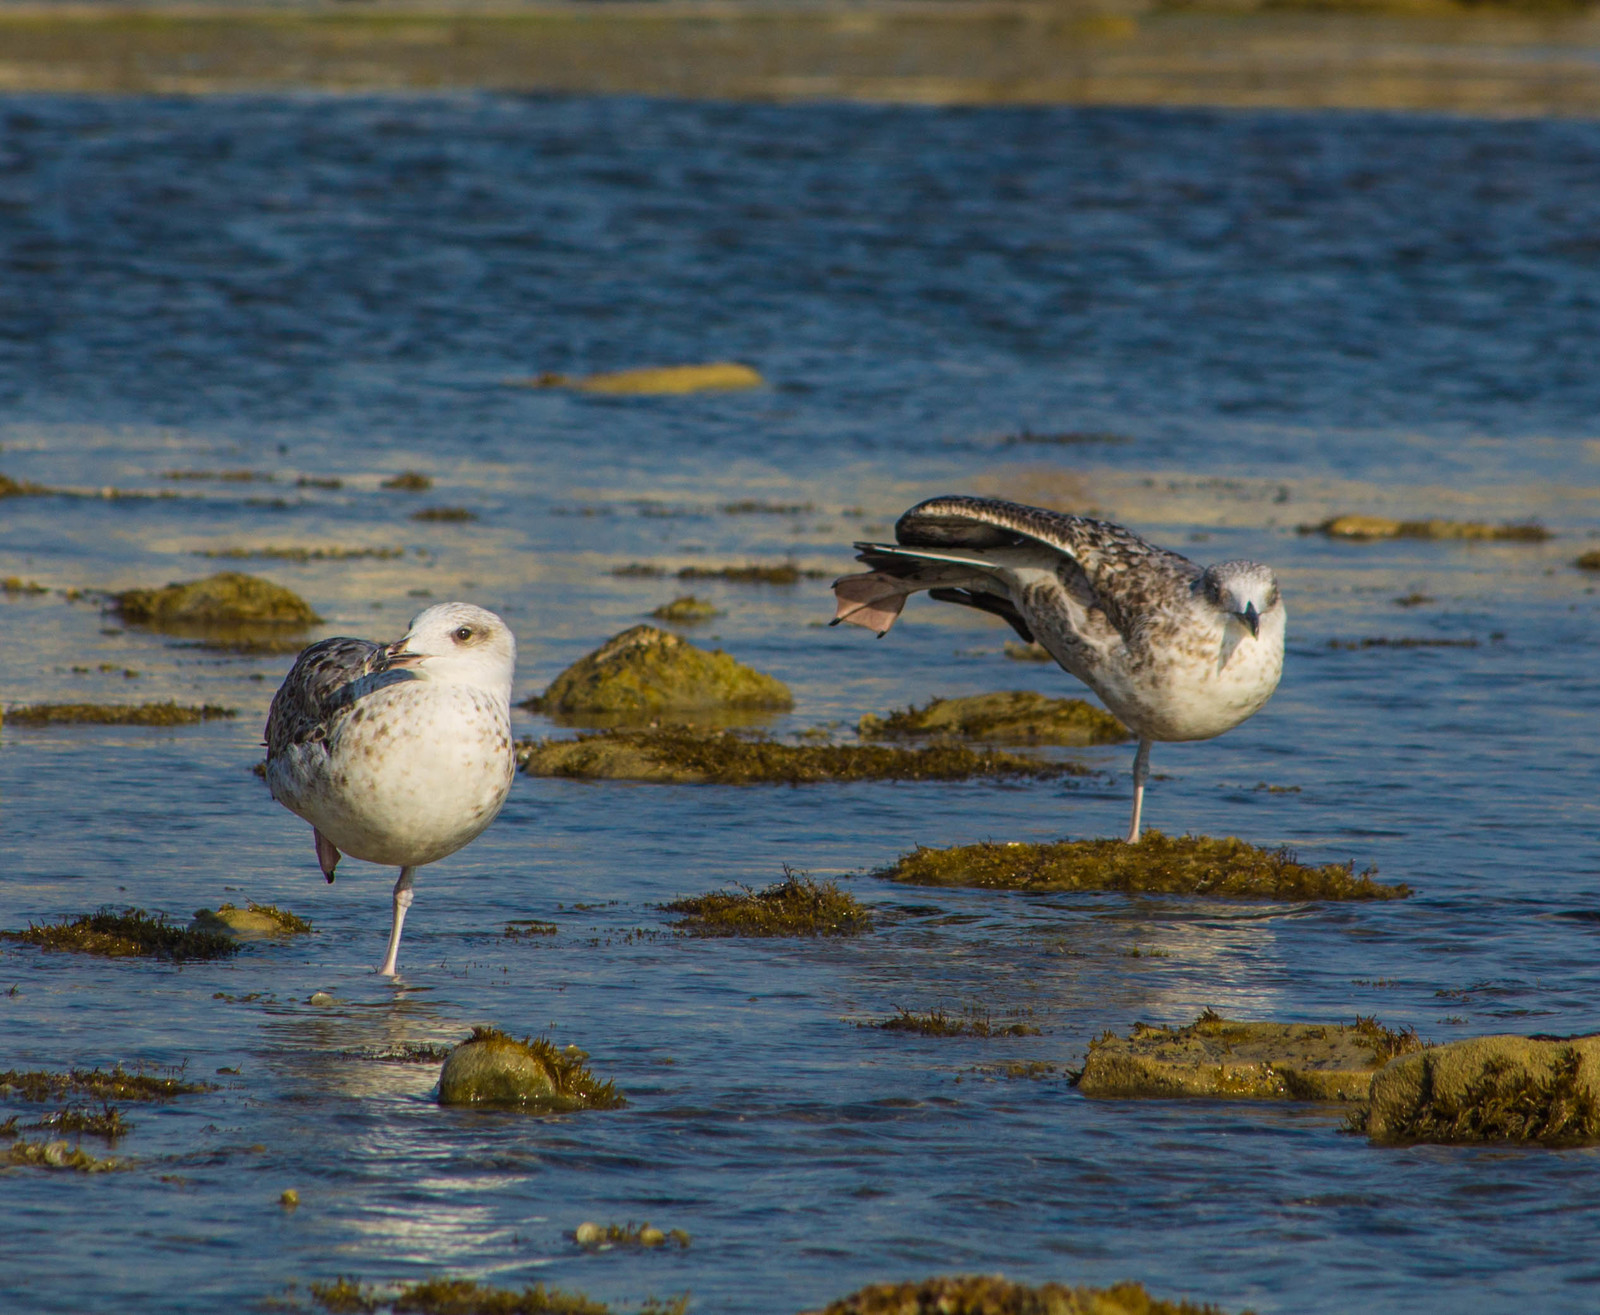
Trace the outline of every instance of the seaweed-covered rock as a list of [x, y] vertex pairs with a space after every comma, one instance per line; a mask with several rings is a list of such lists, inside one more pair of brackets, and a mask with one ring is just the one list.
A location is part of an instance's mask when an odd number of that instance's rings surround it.
[[620, 395], [678, 395], [704, 391], [736, 390], [763, 386], [765, 381], [759, 373], [749, 366], [733, 362], [708, 363], [662, 367], [645, 367], [575, 378], [555, 373], [545, 373], [531, 380], [517, 381], [533, 387], [568, 387], [587, 392]]
[[23, 705], [10, 708], [10, 716], [15, 723], [23, 725], [81, 724], [149, 726], [161, 727], [196, 724], [216, 719], [228, 719], [237, 716], [236, 710], [208, 704], [198, 707], [180, 705], [171, 701], [131, 705], [79, 703]]
[[759, 891], [717, 892], [678, 900], [662, 906], [664, 910], [684, 915], [676, 926], [692, 934], [706, 936], [797, 937], [804, 936], [849, 936], [872, 930], [871, 911], [831, 881], [820, 884], [801, 874], [786, 871], [786, 878]]
[[869, 713], [860, 720], [857, 733], [864, 739], [898, 739], [929, 736], [943, 736], [1000, 743], [1083, 746], [1124, 742], [1131, 734], [1113, 715], [1080, 699], [1051, 698], [1032, 691], [1004, 691], [949, 699], [936, 698], [921, 708], [911, 707], [881, 718]]
[[681, 625], [702, 623], [721, 614], [712, 603], [687, 594], [653, 610], [651, 616], [659, 620]]
[[196, 911], [189, 928], [194, 931], [226, 935], [241, 939], [250, 939], [266, 936], [281, 936], [311, 933], [311, 922], [271, 905], [261, 905], [251, 902], [243, 910], [229, 903], [221, 904], [216, 911], [203, 908]]
[[764, 736], [671, 727], [645, 731], [607, 731], [565, 740], [546, 740], [518, 745], [518, 763], [527, 775], [687, 784], [803, 784], [873, 780], [959, 780], [977, 777], [1046, 779], [1089, 774], [1090, 769], [1074, 763], [1057, 762], [996, 750], [978, 750], [951, 742], [915, 749], [879, 745], [789, 744]]
[[1600, 1034], [1561, 1039], [1499, 1034], [1428, 1048], [1395, 1061], [1373, 1078], [1368, 1109], [1352, 1118], [1352, 1126], [1379, 1142], [1534, 1142], [1559, 1145], [1600, 1142]]
[[114, 1171], [131, 1167], [126, 1162], [113, 1157], [97, 1158], [79, 1146], [73, 1146], [63, 1139], [44, 1142], [31, 1142], [25, 1139], [19, 1139], [11, 1145], [6, 1159], [13, 1165], [30, 1165], [50, 1169], [61, 1169], [86, 1173]]
[[[343, 1277], [331, 1282], [311, 1282], [308, 1286], [312, 1298], [331, 1315], [369, 1315], [380, 1310], [427, 1315], [612, 1315], [612, 1308], [579, 1293], [550, 1288], [539, 1282], [519, 1290], [485, 1286], [471, 1280], [439, 1277], [403, 1286], [391, 1295], [381, 1295], [376, 1288]], [[665, 1306], [651, 1304], [645, 1309], [662, 1315], [684, 1315], [687, 1299]]]
[[1547, 529], [1535, 523], [1521, 523], [1494, 525], [1476, 522], [1461, 522], [1439, 519], [1405, 521], [1376, 516], [1355, 514], [1337, 516], [1315, 525], [1302, 527], [1302, 532], [1319, 532], [1331, 538], [1355, 540], [1371, 540], [1397, 538], [1413, 538], [1439, 540], [1479, 540], [1541, 542], [1552, 537]]
[[113, 605], [127, 622], [156, 628], [261, 625], [306, 627], [322, 620], [295, 592], [267, 580], [237, 572], [221, 572], [200, 580], [172, 584], [160, 589], [133, 589], [113, 596]]
[[1580, 570], [1600, 572], [1600, 548], [1582, 554], [1573, 561], [1573, 566]]
[[1355, 875], [1352, 864], [1302, 865], [1288, 849], [1263, 850], [1237, 838], [1171, 837], [1151, 829], [1135, 845], [1119, 840], [1060, 841], [1051, 843], [982, 843], [945, 849], [920, 848], [874, 874], [911, 885], [964, 886], [1032, 892], [1107, 891], [1284, 900], [1350, 900], [1404, 898], [1412, 892], [1405, 884], [1383, 885], [1372, 880], [1375, 868]]
[[1349, 1025], [1242, 1022], [1222, 1018], [1208, 1010], [1193, 1024], [1178, 1029], [1137, 1024], [1126, 1039], [1108, 1033], [1091, 1043], [1079, 1085], [1085, 1095], [1096, 1097], [1187, 1097], [1358, 1101], [1366, 1099], [1373, 1074], [1395, 1056], [1421, 1048], [1413, 1033], [1391, 1031], [1366, 1018]]
[[613, 1109], [625, 1104], [611, 1082], [598, 1080], [582, 1062], [586, 1056], [574, 1046], [560, 1051], [544, 1037], [520, 1041], [496, 1029], [480, 1027], [450, 1054], [441, 1071], [438, 1096], [439, 1104], [518, 1108], [540, 1112], [563, 1112], [586, 1108]]
[[53, 490], [25, 481], [17, 481], [0, 473], [0, 498], [23, 496], [36, 496], [48, 494]]
[[1217, 1307], [1152, 1298], [1141, 1284], [1126, 1282], [1104, 1289], [1062, 1286], [1053, 1282], [1035, 1286], [1011, 1282], [998, 1275], [954, 1275], [913, 1282], [873, 1284], [808, 1315], [1223, 1315]]
[[188, 928], [169, 922], [165, 916], [153, 916], [140, 909], [129, 908], [119, 913], [108, 907], [95, 912], [43, 925], [30, 924], [24, 931], [0, 931], [0, 938], [35, 944], [46, 950], [72, 951], [107, 957], [150, 957], [175, 961], [222, 958], [237, 953], [240, 947], [231, 937], [211, 931]]
[[532, 710], [572, 718], [587, 716], [648, 720], [666, 712], [719, 709], [750, 710], [785, 710], [793, 705], [791, 693], [781, 682], [740, 663], [719, 650], [707, 652], [670, 633], [648, 625], [638, 625], [620, 634], [561, 673], [542, 695], [523, 703]]

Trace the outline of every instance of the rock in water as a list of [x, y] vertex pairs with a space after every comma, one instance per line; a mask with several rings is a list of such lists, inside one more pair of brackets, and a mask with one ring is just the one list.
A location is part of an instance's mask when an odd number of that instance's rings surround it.
[[196, 911], [190, 926], [191, 931], [216, 933], [246, 940], [263, 936], [280, 936], [309, 933], [313, 928], [309, 922], [274, 906], [263, 906], [253, 903], [242, 909], [224, 902], [216, 911], [202, 908]]
[[864, 739], [895, 739], [928, 736], [945, 736], [996, 743], [1081, 746], [1120, 743], [1130, 738], [1130, 732], [1114, 716], [1080, 699], [1051, 698], [1032, 691], [1004, 691], [949, 699], [936, 698], [923, 707], [892, 713], [882, 718], [869, 714], [858, 723], [858, 734]]
[[574, 1046], [560, 1051], [545, 1038], [520, 1041], [494, 1028], [479, 1028], [447, 1057], [441, 1071], [438, 1096], [439, 1104], [519, 1108], [537, 1112], [562, 1112], [585, 1108], [618, 1108], [624, 1103], [611, 1082], [599, 1082], [582, 1062], [586, 1056]]
[[597, 716], [647, 720], [666, 712], [720, 709], [749, 710], [785, 710], [792, 706], [792, 695], [780, 681], [745, 666], [719, 650], [705, 652], [677, 636], [649, 625], [638, 625], [618, 635], [559, 675], [542, 695], [522, 705], [536, 711], [568, 717]]
[[309, 626], [322, 620], [305, 601], [289, 589], [266, 580], [238, 572], [221, 572], [197, 581], [170, 584], [160, 589], [133, 589], [113, 596], [113, 605], [127, 622], [158, 628], [250, 625]]

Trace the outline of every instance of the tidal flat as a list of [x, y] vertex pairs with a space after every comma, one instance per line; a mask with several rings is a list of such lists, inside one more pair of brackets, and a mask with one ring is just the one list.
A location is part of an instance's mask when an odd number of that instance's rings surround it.
[[[108, 958], [0, 941], [0, 1068], [38, 1083], [0, 1087], [0, 1122], [37, 1150], [2, 1163], [9, 1247], [0, 1307], [55, 1312], [316, 1308], [312, 1289], [565, 1291], [631, 1315], [652, 1299], [709, 1315], [792, 1315], [879, 1285], [994, 1272], [1029, 1290], [1142, 1284], [1152, 1299], [1284, 1315], [1593, 1308], [1594, 1150], [1369, 1142], [1331, 1105], [1091, 1100], [1070, 1083], [1094, 1037], [1223, 1019], [1301, 1025], [1371, 1017], [1426, 1044], [1508, 1032], [1566, 1037], [1600, 1028], [1594, 720], [1599, 579], [1572, 564], [1599, 545], [1600, 123], [1351, 113], [749, 104], [494, 94], [271, 95], [9, 95], [0, 99], [0, 490], [0, 598], [0, 705], [168, 703], [238, 714], [181, 725], [0, 724], [0, 929], [135, 908], [180, 928], [200, 909], [292, 909], [308, 933], [232, 939], [223, 959]], [[1086, 775], [749, 787], [518, 777], [501, 818], [471, 847], [419, 872], [399, 984], [378, 980], [394, 872], [349, 860], [325, 883], [309, 835], [253, 775], [268, 705], [299, 640], [220, 641], [128, 624], [103, 599], [213, 574], [232, 550], [322, 618], [303, 633], [396, 639], [419, 608], [458, 596], [496, 609], [518, 634], [517, 701], [691, 588], [716, 611], [691, 639], [783, 682], [794, 698], [737, 729], [788, 745], [851, 744], [863, 716], [1003, 690], [1083, 697], [1050, 663], [1011, 661], [1003, 624], [915, 600], [887, 638], [830, 627], [829, 581], [916, 499], [958, 489], [1098, 514], [1204, 562], [1254, 556], [1277, 568], [1290, 616], [1285, 681], [1261, 714], [1215, 742], [1156, 746], [1145, 821], [1168, 837], [1224, 836], [1409, 887], [1410, 898], [1351, 902], [903, 885], [872, 875], [917, 849], [1108, 838], [1126, 826], [1132, 744], [1038, 749]], [[440, 1106], [435, 1091], [449, 1049], [481, 1027], [579, 1049], [627, 1105], [569, 1113]], [[673, 900], [772, 887], [790, 868], [859, 902], [871, 931], [796, 938], [680, 935]], [[505, 379], [746, 360], [764, 386], [663, 397], [505, 387]], [[1349, 515], [1546, 528], [1548, 540], [1337, 539], [1296, 529]], [[115, 1142], [22, 1126], [107, 1101], [133, 1126]], [[584, 1248], [576, 1229], [645, 1223], [690, 1234], [692, 1246]], [[1005, 1036], [853, 1026], [901, 1014], [1027, 1027]], [[519, 741], [588, 733], [518, 709]], [[1123, 435], [1118, 444], [1012, 444], [1017, 433]], [[136, 1104], [118, 1070], [182, 1093]], [[118, 1172], [66, 1172], [77, 1140]], [[782, 585], [717, 574], [725, 566], [783, 569]], [[271, 479], [167, 479], [168, 471], [250, 471]], [[476, 519], [411, 519], [434, 506]]]

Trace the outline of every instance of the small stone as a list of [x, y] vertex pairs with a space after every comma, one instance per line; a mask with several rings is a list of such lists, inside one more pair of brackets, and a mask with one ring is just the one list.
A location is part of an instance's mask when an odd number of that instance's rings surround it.
[[587, 1249], [595, 1248], [602, 1244], [605, 1239], [606, 1231], [602, 1226], [592, 1221], [585, 1221], [579, 1225], [575, 1231], [574, 1238], [578, 1245]]
[[292, 1210], [298, 1207], [300, 1200], [298, 1193], [295, 1189], [290, 1188], [283, 1191], [279, 1199], [280, 1206], [287, 1210]]
[[307, 998], [307, 1003], [316, 1006], [330, 1006], [334, 1004], [334, 997], [329, 993], [322, 991], [317, 991]]
[[666, 1236], [661, 1230], [646, 1224], [641, 1227], [638, 1235], [640, 1244], [644, 1247], [651, 1248], [663, 1245], [666, 1240]]

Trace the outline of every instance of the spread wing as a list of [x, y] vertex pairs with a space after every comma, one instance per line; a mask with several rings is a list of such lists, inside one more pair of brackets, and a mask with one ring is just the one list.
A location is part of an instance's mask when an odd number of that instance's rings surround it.
[[1125, 528], [1106, 522], [999, 500], [956, 495], [929, 499], [908, 510], [896, 524], [896, 539], [901, 546], [977, 550], [1023, 546], [1028, 540], [1055, 550], [1064, 558], [1058, 573], [1064, 588], [1087, 608], [1097, 608], [1125, 637], [1138, 628], [1140, 620], [1159, 610], [1168, 599], [1182, 594], [1203, 570], [1187, 558], [1149, 544]]
[[329, 638], [304, 649], [272, 701], [265, 733], [269, 762], [295, 745], [325, 740], [333, 723], [361, 697], [395, 682], [416, 678], [408, 670], [389, 667], [390, 648], [354, 638]]

